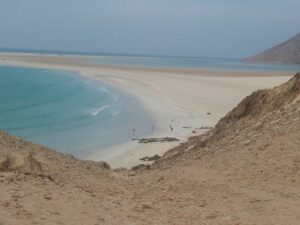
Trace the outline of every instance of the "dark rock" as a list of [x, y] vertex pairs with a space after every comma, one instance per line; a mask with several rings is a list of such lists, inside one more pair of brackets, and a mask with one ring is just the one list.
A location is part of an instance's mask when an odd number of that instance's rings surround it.
[[141, 158], [140, 159], [140, 160], [145, 161], [153, 161], [157, 160], [161, 158], [162, 157], [156, 154], [155, 155], [150, 157], [148, 156]]
[[142, 204], [142, 209], [144, 210], [151, 209], [151, 206], [149, 204], [145, 203]]
[[158, 142], [169, 142], [180, 141], [179, 139], [171, 137], [167, 137], [163, 138], [147, 138], [135, 139], [131, 139], [134, 141], [138, 141], [138, 143], [142, 143], [144, 144]]
[[199, 128], [195, 128], [198, 129], [202, 130], [205, 129], [203, 130], [208, 129], [212, 129], [214, 127], [203, 126]]
[[148, 161], [149, 157], [148, 156], [140, 158], [140, 160], [144, 161]]
[[49, 194], [45, 194], [44, 197], [45, 199], [50, 200], [52, 199], [51, 195]]
[[142, 164], [138, 165], [134, 167], [131, 168], [132, 171], [145, 170], [146, 170], [150, 169], [150, 165], [148, 164]]
[[157, 160], [161, 158], [162, 157], [156, 154], [154, 156], [150, 157], [148, 157], [147, 161], [153, 161]]
[[97, 162], [97, 165], [101, 168], [109, 170], [111, 169], [111, 167], [108, 163], [103, 161], [104, 162]]

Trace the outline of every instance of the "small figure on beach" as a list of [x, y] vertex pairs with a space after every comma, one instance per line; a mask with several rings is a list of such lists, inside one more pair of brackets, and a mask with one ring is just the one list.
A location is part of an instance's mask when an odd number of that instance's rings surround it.
[[132, 132], [133, 137], [135, 135], [135, 131], [136, 131], [133, 127]]
[[170, 123], [170, 127], [171, 133], [173, 130], [173, 128], [171, 124]]

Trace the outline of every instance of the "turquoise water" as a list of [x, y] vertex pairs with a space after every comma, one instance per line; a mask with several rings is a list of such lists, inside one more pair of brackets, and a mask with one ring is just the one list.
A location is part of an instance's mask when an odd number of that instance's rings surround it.
[[[132, 96], [117, 89], [100, 82], [86, 79], [74, 73], [60, 71], [0, 66], [0, 129], [29, 140], [66, 153], [70, 153], [80, 157], [93, 153], [95, 150], [122, 143], [128, 141], [133, 137], [143, 136], [149, 134], [153, 123], [152, 119], [142, 107], [139, 101]], [[136, 131], [133, 135], [132, 131], [133, 127]]]

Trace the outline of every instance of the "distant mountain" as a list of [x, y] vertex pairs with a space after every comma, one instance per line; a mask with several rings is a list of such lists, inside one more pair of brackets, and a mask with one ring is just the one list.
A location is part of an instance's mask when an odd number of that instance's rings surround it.
[[251, 57], [245, 59], [245, 61], [249, 62], [268, 63], [277, 63], [296, 64], [300, 64], [300, 33], [288, 40], [274, 47]]

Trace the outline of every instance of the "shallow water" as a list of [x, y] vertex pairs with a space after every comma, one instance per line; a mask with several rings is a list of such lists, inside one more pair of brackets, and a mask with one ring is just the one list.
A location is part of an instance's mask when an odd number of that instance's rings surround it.
[[[140, 102], [132, 96], [120, 90], [100, 82], [84, 78], [75, 73], [61, 71], [0, 66], [0, 129], [29, 140], [66, 153], [70, 153], [79, 157], [83, 157], [101, 149], [128, 141], [135, 137], [140, 137], [149, 134], [154, 121], [143, 108]], [[135, 129], [134, 134], [131, 129]]]
[[196, 57], [167, 57], [131, 56], [102, 56], [97, 58], [87, 59], [85, 63], [92, 64], [100, 65], [121, 66], [131, 67], [152, 68], [171, 68], [194, 69], [201, 69], [229, 71], [245, 71], [258, 72], [277, 71], [281, 71], [300, 72], [300, 65], [274, 64], [264, 64], [246, 63], [241, 60], [237, 59], [206, 58]]

